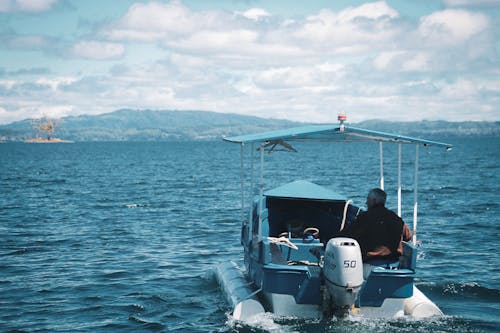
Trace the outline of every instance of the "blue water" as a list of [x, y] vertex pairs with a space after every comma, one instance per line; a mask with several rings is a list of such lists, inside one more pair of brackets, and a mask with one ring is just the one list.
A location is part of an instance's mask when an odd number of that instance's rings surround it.
[[[45, 145], [0, 143], [0, 331], [35, 332], [290, 332], [496, 332], [500, 326], [499, 212], [500, 192], [500, 138], [441, 139], [456, 145], [451, 153], [440, 149], [421, 149], [419, 181], [420, 196], [419, 237], [422, 243], [418, 260], [418, 285], [447, 315], [443, 318], [424, 320], [365, 320], [313, 321], [267, 316], [253, 327], [234, 322], [228, 314], [229, 310], [214, 278], [212, 269], [217, 262], [240, 259], [239, 230], [240, 219], [239, 146], [220, 142], [145, 143], [84, 143]], [[378, 146], [374, 144], [297, 144], [299, 154], [278, 153], [266, 156], [266, 188], [300, 178], [324, 185], [351, 197], [358, 204], [363, 204], [367, 191], [378, 184]], [[413, 149], [404, 146], [403, 178], [404, 219], [411, 225], [413, 163]], [[396, 149], [388, 146], [384, 152], [389, 206], [396, 207]]]

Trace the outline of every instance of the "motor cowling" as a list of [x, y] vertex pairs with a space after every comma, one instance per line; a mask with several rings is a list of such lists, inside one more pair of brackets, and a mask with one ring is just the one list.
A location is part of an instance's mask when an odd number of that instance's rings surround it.
[[363, 265], [360, 247], [356, 240], [349, 238], [338, 237], [340, 238], [331, 238], [327, 244], [324, 256], [324, 261], [323, 272], [325, 280], [325, 284], [329, 293], [334, 306], [337, 308], [347, 308], [352, 306], [363, 283]]

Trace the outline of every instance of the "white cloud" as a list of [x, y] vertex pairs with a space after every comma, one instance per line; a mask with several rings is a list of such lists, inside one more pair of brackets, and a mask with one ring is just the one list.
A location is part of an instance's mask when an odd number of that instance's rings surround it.
[[319, 65], [310, 67], [280, 67], [268, 69], [255, 74], [253, 80], [256, 84], [264, 89], [302, 88], [314, 92], [332, 91], [336, 89], [335, 83], [345, 75], [344, 66], [338, 64], [324, 63]]
[[405, 52], [403, 51], [392, 51], [388, 52], [381, 52], [374, 60], [374, 64], [375, 68], [379, 70], [383, 70], [389, 68], [390, 65], [394, 63], [395, 59], [405, 54]]
[[51, 9], [52, 7], [59, 0], [0, 0], [0, 12], [41, 12], [46, 11]]
[[[337, 111], [346, 111], [353, 122], [369, 118], [388, 118], [400, 120], [435, 119], [461, 120], [470, 118], [469, 111], [475, 108], [482, 111], [474, 115], [474, 120], [500, 118], [499, 82], [498, 55], [494, 45], [498, 32], [493, 25], [494, 17], [484, 11], [457, 9], [447, 9], [432, 13], [418, 20], [409, 19], [383, 1], [337, 10], [323, 9], [312, 15], [291, 18], [273, 15], [264, 8], [253, 8], [240, 12], [217, 10], [193, 10], [178, 1], [137, 3], [131, 5], [122, 17], [101, 27], [95, 35], [89, 33], [84, 41], [74, 41], [70, 49], [73, 58], [63, 59], [65, 68], [74, 68], [75, 77], [59, 75], [54, 67], [47, 73], [24, 80], [3, 74], [0, 84], [0, 122], [13, 119], [12, 113], [19, 119], [54, 106], [62, 113], [74, 114], [107, 112], [126, 107], [142, 109], [201, 109], [304, 121], [335, 121]], [[41, 36], [19, 36], [9, 39], [0, 34], [0, 42], [7, 40], [6, 47], [18, 50], [45, 49], [53, 41]], [[108, 62], [96, 62], [91, 74], [80, 66], [80, 58], [95, 60], [120, 59], [120, 64], [107, 70]]]
[[102, 60], [115, 59], [119, 58], [123, 56], [125, 52], [125, 48], [122, 44], [106, 42], [96, 41], [81, 41], [76, 44], [72, 47], [72, 52], [74, 56], [87, 59], [98, 60]]
[[403, 61], [401, 68], [403, 71], [416, 72], [420, 71], [421, 72], [425, 72], [429, 70], [429, 54], [428, 54], [424, 52], [417, 52], [413, 54], [409, 54], [409, 57]]
[[466, 41], [489, 27], [489, 20], [487, 16], [481, 13], [476, 13], [464, 10], [456, 9], [447, 9], [447, 10], [436, 12], [422, 18], [418, 29], [420, 34], [424, 40], [430, 41], [436, 45], [448, 46]]
[[27, 118], [28, 116], [24, 114], [23, 114], [21, 119], [19, 115], [19, 110], [12, 111], [8, 111], [5, 107], [0, 106], [0, 124], [3, 123], [8, 123]]
[[162, 40], [188, 35], [194, 32], [211, 27], [223, 27], [224, 22], [219, 19], [220, 13], [214, 12], [193, 12], [179, 1], [172, 1], [168, 3], [153, 2], [133, 4], [119, 21], [110, 25], [103, 30], [102, 34], [107, 37], [114, 40], [129, 40], [152, 41]]
[[338, 20], [342, 22], [351, 21], [355, 19], [361, 18], [370, 19], [374, 20], [386, 17], [391, 19], [399, 17], [399, 13], [394, 9], [388, 5], [385, 1], [376, 2], [364, 4], [358, 7], [351, 7], [346, 9], [342, 11], [338, 14]]
[[[311, 52], [327, 51], [332, 54], [358, 54], [376, 45], [382, 46], [401, 31], [389, 23], [400, 16], [398, 12], [382, 1], [349, 8], [339, 12], [324, 10], [301, 21], [284, 20], [275, 25], [263, 25], [258, 23], [262, 18], [271, 16], [266, 10], [259, 8], [252, 8], [236, 16], [224, 11], [212, 11], [194, 12], [177, 0], [165, 4], [154, 2], [144, 4], [140, 3], [132, 5], [124, 16], [118, 21], [107, 26], [101, 33], [104, 37], [118, 41], [134, 40], [139, 41], [155, 41], [168, 48], [201, 53], [205, 51], [212, 53], [225, 52], [238, 53], [246, 58], [250, 55], [281, 56], [285, 58], [302, 56]], [[284, 59], [277, 59], [276, 63], [280, 63]]]
[[2, 87], [7, 90], [9, 90], [11, 89], [16, 85], [18, 81], [14, 80], [0, 80], [0, 87]]
[[243, 16], [249, 19], [257, 21], [264, 18], [269, 17], [272, 15], [264, 9], [260, 8], [252, 8], [240, 14]]
[[423, 51], [405, 51], [401, 50], [399, 51], [382, 52], [373, 60], [373, 64], [376, 70], [398, 72], [426, 72], [430, 70], [430, 54]]
[[38, 117], [47, 116], [51, 118], [61, 118], [67, 116], [71, 114], [75, 106], [71, 105], [66, 105], [62, 104], [64, 105], [40, 105], [40, 106], [36, 108], [36, 112], [35, 117]]
[[203, 31], [197, 32], [185, 39], [175, 42], [166, 43], [169, 45], [183, 49], [196, 50], [202, 50], [208, 52], [218, 51], [231, 52], [231, 53], [245, 51], [248, 45], [253, 45], [256, 43], [259, 36], [257, 32], [251, 30], [239, 29], [240, 30], [224, 31]]
[[451, 99], [467, 99], [474, 96], [478, 93], [478, 89], [475, 83], [469, 80], [461, 79], [457, 81], [452, 83], [446, 83], [441, 86], [441, 94], [444, 98]]
[[449, 6], [464, 6], [462, 7], [471, 6], [489, 6], [500, 5], [500, 0], [444, 0], [444, 3]]
[[354, 7], [350, 7], [339, 12], [334, 12], [328, 9], [321, 10], [317, 15], [312, 15], [307, 17], [304, 23], [297, 26], [295, 31], [290, 32], [297, 38], [299, 42], [314, 48], [317, 51], [327, 52], [333, 54], [360, 54], [365, 53], [372, 49], [384, 48], [390, 42], [397, 38], [402, 32], [399, 27], [390, 23], [399, 17], [399, 13], [384, 2], [376, 2]]
[[241, 29], [236, 29], [229, 31], [202, 31], [194, 33], [190, 36], [184, 39], [180, 39], [176, 41], [166, 42], [165, 45], [175, 49], [208, 56], [212, 54], [226, 56], [236, 55], [244, 59], [266, 57], [264, 56], [287, 57], [297, 57], [305, 55], [307, 52], [294, 45], [277, 43], [275, 44], [262, 42], [261, 37], [258, 32], [253, 30]]
[[50, 78], [42, 77], [36, 80], [33, 82], [41, 86], [49, 86], [52, 91], [56, 91], [62, 86], [66, 86], [71, 84], [77, 81], [79, 79], [75, 77], [60, 77]]

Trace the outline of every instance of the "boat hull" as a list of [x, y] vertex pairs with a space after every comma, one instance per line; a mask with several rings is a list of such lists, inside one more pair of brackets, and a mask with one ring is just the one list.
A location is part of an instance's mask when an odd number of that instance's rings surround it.
[[[219, 264], [215, 269], [215, 276], [231, 308], [234, 319], [242, 321], [253, 321], [257, 315], [269, 312], [279, 316], [315, 319], [322, 318], [324, 310], [321, 305], [311, 304], [297, 304], [294, 297], [290, 295], [263, 292], [255, 287], [246, 274], [242, 265], [232, 261]], [[349, 314], [370, 318], [395, 318], [405, 316], [417, 318], [425, 318], [444, 315], [441, 310], [415, 286], [413, 286], [413, 296], [405, 298], [386, 298], [381, 306], [364, 306], [354, 307], [349, 310]]]
[[243, 272], [243, 269], [236, 263], [232, 261], [219, 264], [215, 269], [215, 276], [225, 296], [228, 303], [231, 307], [232, 311], [231, 312], [234, 318], [241, 321], [249, 321], [257, 315], [265, 312], [264, 308], [257, 297], [257, 291], [247, 279]]

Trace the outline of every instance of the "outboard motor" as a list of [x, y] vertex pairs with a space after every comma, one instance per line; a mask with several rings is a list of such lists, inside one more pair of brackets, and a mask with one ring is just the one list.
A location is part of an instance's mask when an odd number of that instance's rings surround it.
[[339, 238], [331, 238], [327, 244], [324, 256], [324, 264], [323, 271], [325, 282], [330, 298], [332, 304], [335, 311], [344, 311], [351, 308], [363, 283], [363, 265], [360, 247], [356, 240], [349, 238]]

